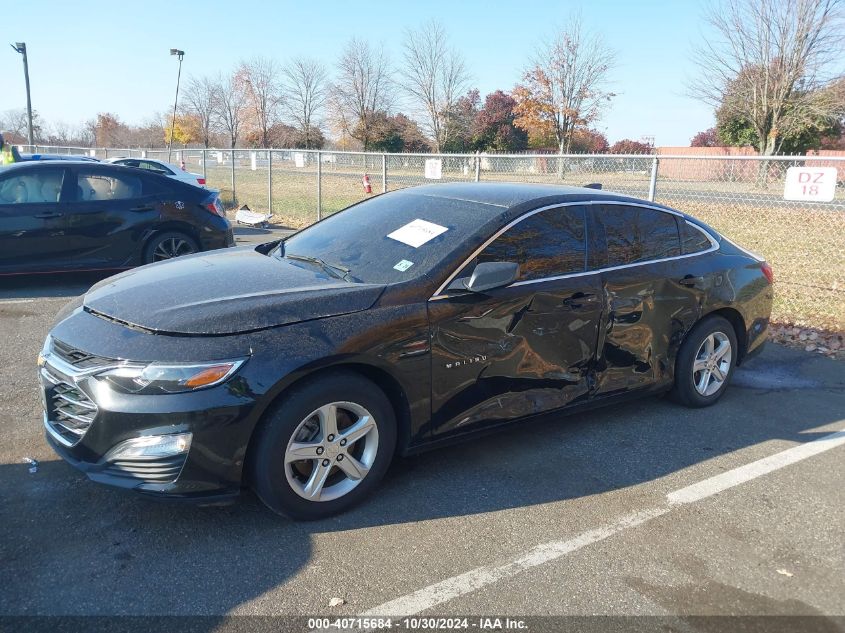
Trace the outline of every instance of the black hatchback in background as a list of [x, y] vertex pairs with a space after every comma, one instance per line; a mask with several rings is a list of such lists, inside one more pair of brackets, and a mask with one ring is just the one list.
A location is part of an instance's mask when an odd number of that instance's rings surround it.
[[35, 161], [15, 164], [0, 169], [0, 274], [103, 269], [123, 269], [191, 253], [232, 246], [234, 242], [232, 230], [216, 193], [137, 169], [84, 161]]

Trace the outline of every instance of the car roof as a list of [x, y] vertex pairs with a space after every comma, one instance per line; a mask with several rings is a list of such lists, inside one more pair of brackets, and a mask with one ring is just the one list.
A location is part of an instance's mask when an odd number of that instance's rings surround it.
[[[70, 160], [53, 161], [51, 160], [27, 160], [14, 163], [0, 167], [0, 171], [7, 169], [17, 169], [22, 168], [41, 169], [54, 168], [59, 167], [63, 168], [71, 166], [83, 166], [87, 168], [93, 168], [118, 169], [122, 170], [127, 169], [139, 171], [137, 168], [101, 161], [97, 161], [74, 159]], [[152, 172], [143, 172], [147, 174]]]
[[645, 204], [677, 213], [679, 212], [659, 204], [650, 202], [622, 194], [591, 188], [566, 185], [500, 182], [456, 182], [424, 185], [401, 190], [409, 194], [432, 196], [496, 206], [505, 209], [521, 209], [534, 203], [538, 206], [557, 203], [599, 201]]
[[83, 155], [57, 154], [41, 153], [22, 153], [21, 155], [22, 161], [55, 160], [90, 162], [101, 162], [96, 158]]

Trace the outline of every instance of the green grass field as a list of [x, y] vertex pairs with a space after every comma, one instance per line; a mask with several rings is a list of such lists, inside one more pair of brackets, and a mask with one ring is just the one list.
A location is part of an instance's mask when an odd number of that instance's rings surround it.
[[[845, 191], [839, 186], [836, 201], [817, 210], [808, 205], [764, 202], [762, 195], [777, 201], [783, 184], [776, 183], [768, 187], [743, 182], [658, 181], [657, 200], [701, 219], [744, 247], [764, 256], [773, 265], [776, 281], [776, 296], [773, 314], [774, 321], [845, 332]], [[273, 222], [287, 227], [302, 228], [317, 220], [317, 188], [316, 165], [298, 169], [286, 162], [273, 167], [272, 196]], [[602, 172], [570, 174], [562, 181], [554, 174], [514, 173], [481, 173], [482, 180], [560, 183], [581, 185], [590, 182], [602, 182], [605, 189], [645, 198], [649, 185], [647, 172]], [[360, 181], [364, 168], [323, 165], [321, 185], [322, 215], [331, 214], [367, 197]], [[244, 168], [236, 169], [237, 202], [257, 211], [268, 210], [268, 174], [265, 166], [254, 171]], [[388, 190], [426, 183], [420, 168], [391, 165], [388, 172]], [[226, 207], [233, 208], [230, 168], [216, 165], [208, 168], [208, 186], [220, 189]], [[380, 163], [367, 166], [374, 193], [380, 193], [382, 188]], [[444, 180], [473, 181], [474, 173], [455, 170], [444, 174]]]

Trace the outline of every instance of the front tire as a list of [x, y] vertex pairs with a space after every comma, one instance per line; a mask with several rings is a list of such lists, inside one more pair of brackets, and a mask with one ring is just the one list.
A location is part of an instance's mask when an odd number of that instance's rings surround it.
[[341, 512], [362, 500], [376, 487], [390, 464], [396, 443], [396, 423], [392, 406], [383, 392], [366, 378], [350, 372], [335, 372], [318, 377], [294, 388], [271, 410], [254, 437], [250, 462], [251, 480], [254, 490], [265, 505], [276, 513], [295, 519], [311, 520], [324, 518]]
[[731, 323], [722, 317], [713, 315], [704, 319], [694, 326], [687, 336], [679, 351], [675, 365], [675, 384], [670, 394], [673, 400], [687, 406], [697, 408], [709, 406], [716, 403], [726, 390], [732, 376], [736, 364], [738, 349], [736, 334]]

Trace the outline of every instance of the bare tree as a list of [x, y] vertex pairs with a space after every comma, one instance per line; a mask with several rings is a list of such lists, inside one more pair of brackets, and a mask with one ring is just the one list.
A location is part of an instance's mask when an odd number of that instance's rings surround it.
[[562, 29], [538, 51], [531, 67], [524, 74], [524, 83], [515, 87], [513, 95], [517, 102], [515, 109], [517, 126], [530, 132], [554, 135], [561, 154], [569, 152], [574, 131], [579, 127], [585, 127], [598, 118], [603, 107], [614, 95], [606, 89], [609, 74], [615, 64], [615, 52], [605, 44], [599, 36], [585, 31], [580, 15], [574, 15], [568, 20], [566, 28]]
[[237, 78], [243, 85], [243, 90], [248, 99], [249, 113], [251, 119], [258, 134], [258, 141], [261, 147], [268, 147], [268, 130], [278, 121], [278, 113], [281, 101], [280, 71], [277, 62], [271, 58], [261, 57], [255, 57], [248, 61], [242, 62], [237, 72]]
[[285, 95], [284, 110], [300, 131], [305, 140], [306, 148], [311, 148], [313, 131], [316, 126], [315, 115], [324, 105], [326, 98], [326, 84], [327, 74], [325, 68], [319, 61], [300, 57], [291, 61], [283, 72], [285, 78], [284, 89]]
[[218, 126], [227, 136], [232, 150], [230, 158], [232, 197], [231, 202], [233, 206], [237, 204], [235, 174], [235, 154], [234, 149], [241, 133], [248, 106], [248, 96], [244, 89], [244, 85], [236, 71], [226, 76], [222, 72], [217, 76], [215, 92], [216, 96], [214, 101], [216, 106], [215, 118]]
[[437, 153], [443, 150], [453, 130], [456, 103], [469, 87], [469, 77], [463, 59], [458, 52], [449, 47], [448, 37], [442, 25], [432, 20], [416, 31], [412, 30], [407, 31], [404, 46], [404, 62], [401, 74], [404, 80], [403, 88], [419, 108], [425, 112], [427, 131], [434, 141], [434, 148]]
[[840, 94], [833, 86], [843, 58], [842, 0], [726, 0], [711, 8], [706, 17], [714, 33], [698, 50], [696, 56], [701, 74], [690, 87], [690, 93], [731, 115], [748, 121], [756, 131], [759, 154], [766, 156], [778, 153], [785, 137], [806, 125], [808, 120], [835, 119], [844, 109]]
[[221, 131], [225, 133], [230, 143], [230, 148], [235, 148], [243, 127], [248, 105], [248, 97], [244, 89], [243, 83], [239, 79], [236, 72], [227, 76], [220, 72], [215, 83], [215, 114], [216, 124]]
[[387, 112], [393, 105], [393, 88], [389, 63], [382, 49], [374, 50], [367, 41], [353, 38], [347, 45], [338, 62], [336, 83], [333, 88], [330, 100], [333, 114], [340, 129], [345, 133], [361, 142], [366, 151], [369, 147], [373, 133], [373, 126], [379, 112]]
[[[0, 116], [0, 131], [6, 134], [10, 143], [19, 143], [23, 144], [28, 142], [28, 120], [26, 108], [18, 108], [4, 111]], [[33, 125], [34, 141], [37, 143], [42, 141], [42, 127], [40, 118], [37, 112], [33, 110]]]
[[197, 117], [199, 122], [200, 134], [204, 147], [208, 148], [210, 144], [210, 139], [214, 129], [215, 121], [217, 91], [215, 82], [210, 77], [190, 77], [183, 94], [182, 101], [182, 107], [184, 111]]

